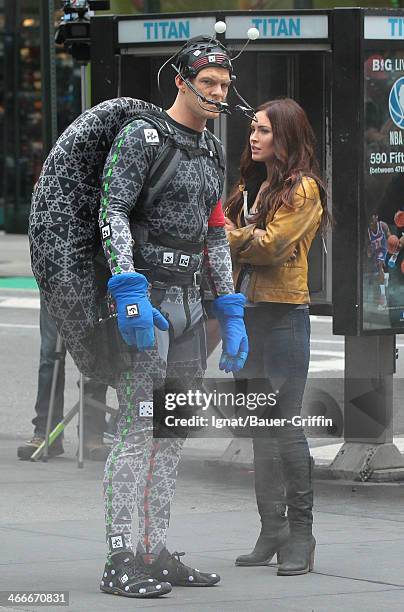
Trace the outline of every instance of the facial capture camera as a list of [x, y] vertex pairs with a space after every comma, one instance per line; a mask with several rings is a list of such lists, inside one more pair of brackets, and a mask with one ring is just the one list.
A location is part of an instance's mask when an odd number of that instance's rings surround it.
[[64, 12], [60, 23], [56, 30], [55, 37], [56, 44], [63, 44], [65, 48], [73, 57], [77, 61], [87, 63], [90, 59], [90, 11], [99, 10], [110, 10], [110, 0], [62, 0], [61, 4]]

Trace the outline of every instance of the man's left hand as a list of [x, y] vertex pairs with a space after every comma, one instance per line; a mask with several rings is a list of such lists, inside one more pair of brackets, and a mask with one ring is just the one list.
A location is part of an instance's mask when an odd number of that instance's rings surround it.
[[221, 330], [223, 345], [222, 353], [219, 364], [219, 369], [223, 370], [227, 373], [232, 372], [236, 372], [243, 368], [248, 355], [248, 339], [243, 318], [246, 299], [243, 294], [238, 293], [220, 296], [214, 300], [213, 307], [213, 311], [219, 322]]

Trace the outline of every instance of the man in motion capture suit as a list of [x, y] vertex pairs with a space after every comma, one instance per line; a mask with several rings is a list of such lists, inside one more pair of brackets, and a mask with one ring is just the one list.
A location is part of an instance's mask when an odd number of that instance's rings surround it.
[[[206, 366], [201, 298], [201, 278], [213, 294], [213, 311], [219, 322], [224, 347], [219, 367], [230, 373], [242, 369], [249, 349], [243, 319], [244, 295], [234, 293], [229, 250], [224, 230], [224, 219], [219, 200], [223, 187], [224, 161], [221, 143], [205, 129], [206, 121], [230, 110], [225, 100], [233, 75], [232, 61], [219, 41], [205, 36], [188, 41], [169, 61], [176, 72], [177, 98], [167, 113], [149, 103], [131, 98], [110, 99], [84, 112], [62, 133], [46, 160], [33, 193], [29, 229], [32, 268], [44, 302], [80, 372], [117, 388], [120, 416], [116, 437], [105, 470], [105, 510], [109, 551], [100, 589], [129, 597], [155, 597], [171, 591], [171, 585], [211, 586], [221, 579], [216, 574], [204, 573], [183, 564], [178, 553], [170, 554], [166, 548], [166, 535], [183, 439], [153, 437], [153, 386], [160, 389], [166, 379], [175, 379], [187, 390], [199, 382]], [[139, 530], [135, 557], [131, 537], [132, 515], [138, 507]], [[242, 104], [234, 107], [250, 117], [252, 110], [233, 87]]]
[[[201, 572], [182, 563], [179, 553], [170, 554], [166, 548], [166, 537], [180, 456], [184, 440], [180, 438], [153, 438], [153, 382], [158, 385], [166, 378], [179, 380], [184, 390], [190, 389], [204, 375], [205, 363], [200, 283], [203, 276], [214, 296], [213, 308], [221, 327], [223, 350], [220, 367], [228, 372], [243, 367], [248, 348], [243, 319], [244, 296], [234, 293], [229, 252], [219, 200], [223, 188], [224, 166], [221, 143], [205, 129], [206, 121], [219, 115], [231, 83], [232, 65], [226, 50], [218, 41], [205, 36], [190, 40], [175, 57], [177, 96], [172, 107], [151, 117], [132, 120], [121, 130], [114, 142], [105, 164], [100, 211], [100, 226], [104, 249], [112, 274], [107, 287], [115, 303], [119, 330], [125, 342], [136, 348], [132, 367], [121, 375], [117, 389], [120, 411], [118, 429], [105, 470], [105, 508], [109, 553], [100, 589], [106, 592], [136, 597], [151, 597], [166, 593], [174, 586], [212, 586], [221, 579], [217, 574]], [[139, 524], [136, 558], [132, 552], [132, 516], [137, 505]], [[157, 180], [149, 174], [156, 159], [161, 160]]]

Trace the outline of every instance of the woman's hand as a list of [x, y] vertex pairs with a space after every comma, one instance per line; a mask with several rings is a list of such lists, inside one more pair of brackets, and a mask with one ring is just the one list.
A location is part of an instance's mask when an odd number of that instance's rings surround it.
[[237, 226], [227, 217], [225, 217], [225, 230], [227, 231], [231, 231], [237, 229]]

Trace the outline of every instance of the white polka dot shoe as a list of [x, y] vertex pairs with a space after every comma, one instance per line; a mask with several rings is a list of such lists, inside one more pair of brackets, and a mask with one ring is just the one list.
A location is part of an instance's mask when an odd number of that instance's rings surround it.
[[151, 563], [145, 563], [141, 554], [137, 552], [136, 559], [136, 565], [149, 572], [152, 577], [157, 580], [166, 580], [173, 586], [190, 586], [195, 587], [208, 586], [212, 586], [220, 581], [220, 576], [215, 573], [210, 573], [202, 572], [198, 569], [187, 566], [180, 561], [180, 557], [186, 554], [183, 552], [175, 552], [171, 554], [164, 548], [157, 557], [155, 557]]
[[135, 562], [135, 558], [133, 553], [129, 551], [125, 551], [111, 555], [111, 560], [106, 563], [102, 579], [100, 585], [100, 590], [107, 593], [133, 598], [151, 598], [160, 596], [169, 593], [172, 589], [171, 584], [166, 581], [155, 580], [147, 570], [143, 567], [139, 568]]

